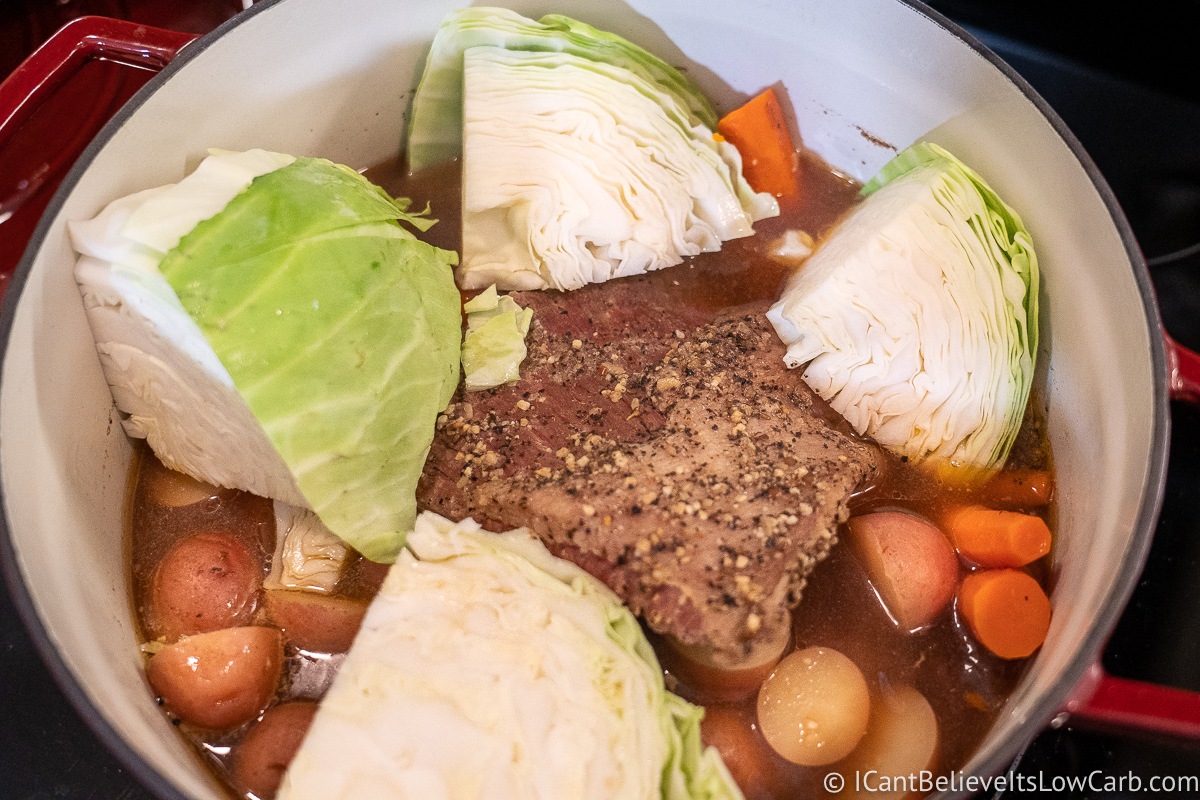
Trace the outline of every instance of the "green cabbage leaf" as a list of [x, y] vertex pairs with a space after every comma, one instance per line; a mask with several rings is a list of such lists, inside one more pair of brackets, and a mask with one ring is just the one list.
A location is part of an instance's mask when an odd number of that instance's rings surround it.
[[498, 294], [494, 285], [463, 305], [463, 310], [467, 312], [467, 330], [463, 337], [462, 360], [465, 388], [472, 391], [486, 389], [518, 381], [520, 377], [519, 368], [527, 354], [525, 341], [532, 319], [532, 309], [522, 308], [510, 296]]
[[159, 268], [230, 374], [234, 384], [291, 471], [306, 500], [328, 528], [372, 560], [394, 559], [415, 517], [415, 488], [432, 440], [434, 422], [454, 392], [459, 375], [460, 299], [451, 277], [455, 254], [425, 245], [398, 222], [425, 223], [351, 169], [320, 159], [298, 159], [295, 163], [257, 178], [250, 188], [230, 201], [221, 213], [197, 225], [163, 261]]
[[339, 537], [373, 560], [393, 561], [416, 517], [415, 487], [432, 440], [437, 414], [446, 407], [459, 379], [460, 303], [452, 272], [457, 256], [419, 242], [400, 222], [422, 229], [431, 224], [348, 168], [323, 160], [250, 151], [240, 154], [216, 152], [182, 182], [117, 200], [93, 220], [72, 225], [70, 234], [81, 256], [75, 270], [103, 368], [129, 435], [145, 438], [165, 465], [214, 484], [244, 490], [313, 511]]

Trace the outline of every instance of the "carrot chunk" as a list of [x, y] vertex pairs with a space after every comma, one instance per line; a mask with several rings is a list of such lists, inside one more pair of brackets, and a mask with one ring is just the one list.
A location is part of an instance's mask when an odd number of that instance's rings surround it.
[[766, 192], [779, 197], [794, 194], [797, 190], [797, 158], [779, 102], [773, 90], [768, 89], [722, 119], [718, 123], [718, 133], [736, 147], [743, 159], [743, 174], [750, 185], [756, 192]]
[[991, 509], [976, 505], [952, 511], [946, 518], [945, 530], [961, 556], [981, 566], [991, 568], [1024, 566], [1047, 554], [1051, 546], [1051, 533], [1045, 521], [1038, 517], [1017, 512]]
[[1050, 473], [1042, 470], [1005, 470], [996, 474], [981, 488], [979, 496], [982, 501], [990, 505], [1008, 508], [1034, 508], [1048, 505], [1052, 498], [1054, 487]]
[[1029, 656], [1043, 643], [1048, 632], [1051, 614], [1050, 602], [1038, 582], [1024, 571], [1013, 569], [999, 569], [975, 573], [965, 578], [959, 590], [958, 607], [975, 637], [989, 650], [1001, 658], [1014, 659]]

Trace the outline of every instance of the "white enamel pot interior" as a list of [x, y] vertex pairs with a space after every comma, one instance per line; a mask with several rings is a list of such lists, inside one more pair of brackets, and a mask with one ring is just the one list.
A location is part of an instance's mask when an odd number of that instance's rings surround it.
[[[724, 111], [768, 84], [786, 87], [805, 145], [859, 180], [869, 178], [897, 149], [923, 138], [942, 144], [979, 170], [1019, 212], [1033, 234], [1043, 271], [1041, 363], [1060, 497], [1052, 626], [1048, 639], [966, 773], [1000, 772], [1055, 712], [1097, 653], [1137, 579], [1157, 514], [1165, 465], [1168, 417], [1160, 326], [1147, 274], [1112, 195], [1070, 134], [1027, 85], [962, 31], [922, 8], [891, 0], [726, 3], [721, 0], [560, 0], [512, 4], [531, 16], [558, 11], [616, 31], [687, 69]], [[162, 797], [217, 798], [222, 793], [154, 704], [137, 650], [127, 593], [124, 518], [130, 452], [98, 363], [74, 280], [64, 221], [90, 217], [117, 196], [180, 179], [210, 148], [259, 148], [328, 158], [361, 168], [394, 156], [400, 146], [407, 104], [431, 37], [451, 3], [426, 0], [285, 0], [259, 6], [189, 47], [109, 124], [68, 177], [44, 219], [4, 301], [4, 366], [0, 386], [0, 448], [8, 562], [17, 600], [52, 669], [87, 720], [140, 779]]]

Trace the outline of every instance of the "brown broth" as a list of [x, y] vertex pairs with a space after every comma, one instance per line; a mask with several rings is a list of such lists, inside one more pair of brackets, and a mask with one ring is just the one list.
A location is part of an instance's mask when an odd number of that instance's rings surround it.
[[[847, 547], [837, 547], [810, 577], [799, 607], [794, 612], [793, 649], [817, 645], [838, 649], [858, 665], [876, 697], [883, 686], [913, 685], [929, 702], [937, 715], [940, 735], [935, 769], [945, 774], [962, 766], [976, 749], [1025, 668], [1025, 661], [1007, 661], [994, 657], [975, 642], [951, 605], [933, 624], [916, 633], [900, 632], [889, 618], [861, 566]], [[791, 270], [766, 256], [768, 244], [789, 229], [804, 230], [819, 241], [855, 202], [859, 186], [805, 153], [800, 162], [801, 200], [783, 203], [781, 216], [756, 223], [756, 236], [727, 242], [720, 252], [697, 256], [676, 267], [651, 274], [652, 285], [662, 293], [664, 303], [682, 303], [710, 313], [776, 298]], [[147, 497], [145, 477], [162, 466], [147, 451], [132, 502], [131, 588], [140, 618], [145, 619], [155, 564], [177, 539], [199, 530], [218, 529], [235, 533], [261, 560], [265, 575], [274, 545], [274, 518], [270, 501], [226, 489], [207, 500], [184, 508], [160, 508]], [[436, 167], [410, 178], [398, 158], [367, 170], [364, 175], [394, 196], [410, 197], [417, 212], [428, 206], [438, 224], [420, 237], [434, 245], [457, 250], [461, 241], [459, 171], [457, 163]], [[887, 455], [883, 478], [854, 499], [852, 511], [857, 514], [884, 507], [902, 507], [938, 521], [948, 508], [970, 501], [974, 496], [938, 482], [897, 457]], [[753, 694], [742, 702], [720, 704], [736, 713], [757, 750], [760, 780], [755, 787], [745, 787], [750, 800], [822, 795], [821, 778], [839, 765], [811, 768], [794, 765], [775, 754], [757, 730]], [[340, 658], [302, 652], [289, 645], [287, 674], [275, 699], [319, 698]], [[230, 770], [231, 759], [252, 722], [236, 730], [217, 733], [180, 726], [182, 732], [237, 796]], [[1051, 466], [1038, 403], [1033, 401], [1009, 465], [1045, 469]], [[359, 557], [339, 582], [337, 594], [358, 598], [371, 597], [382, 579], [383, 570]], [[701, 689], [687, 685], [667, 670], [668, 683], [685, 698], [701, 704], [711, 700]], [[1049, 578], [1047, 558], [1030, 570], [1045, 584]], [[652, 633], [651, 639], [668, 665], [672, 657]], [[849, 430], [843, 419], [826, 410], [842, 430]], [[255, 624], [270, 624], [261, 612]]]

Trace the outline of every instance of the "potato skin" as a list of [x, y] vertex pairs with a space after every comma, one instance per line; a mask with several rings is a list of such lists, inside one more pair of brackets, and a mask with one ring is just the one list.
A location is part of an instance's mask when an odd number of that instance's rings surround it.
[[754, 715], [740, 710], [734, 706], [707, 706], [701, 725], [701, 735], [704, 745], [715, 747], [720, 753], [727, 767], [747, 800], [766, 800], [773, 796], [772, 787], [776, 777], [770, 748], [753, 727]]
[[221, 730], [235, 728], [255, 718], [267, 705], [274, 695], [282, 673], [284, 658], [284, 640], [280, 630], [264, 627], [229, 628], [185, 638], [161, 650], [148, 661], [146, 667], [147, 678], [166, 709], [184, 722], [198, 727]]
[[312, 652], [341, 653], [348, 651], [360, 627], [368, 605], [367, 601], [325, 595], [307, 591], [289, 590], [267, 590], [265, 594], [267, 611], [273, 623], [282, 629], [293, 646]]
[[958, 559], [948, 539], [934, 524], [917, 515], [899, 511], [878, 511], [852, 518], [847, 524], [850, 543], [891, 615], [903, 630], [917, 630], [931, 623], [952, 599], [958, 586], [960, 569]]
[[308, 731], [319, 706], [315, 701], [301, 700], [280, 704], [269, 709], [234, 750], [233, 779], [238, 790], [265, 800], [274, 798], [286, 770]]
[[234, 535], [219, 531], [201, 531], [181, 539], [163, 556], [154, 574], [151, 593], [153, 608], [149, 618], [153, 623], [150, 634], [166, 636], [168, 643], [184, 636], [209, 632], [250, 623], [257, 608], [262, 578], [262, 566], [246, 546]]

